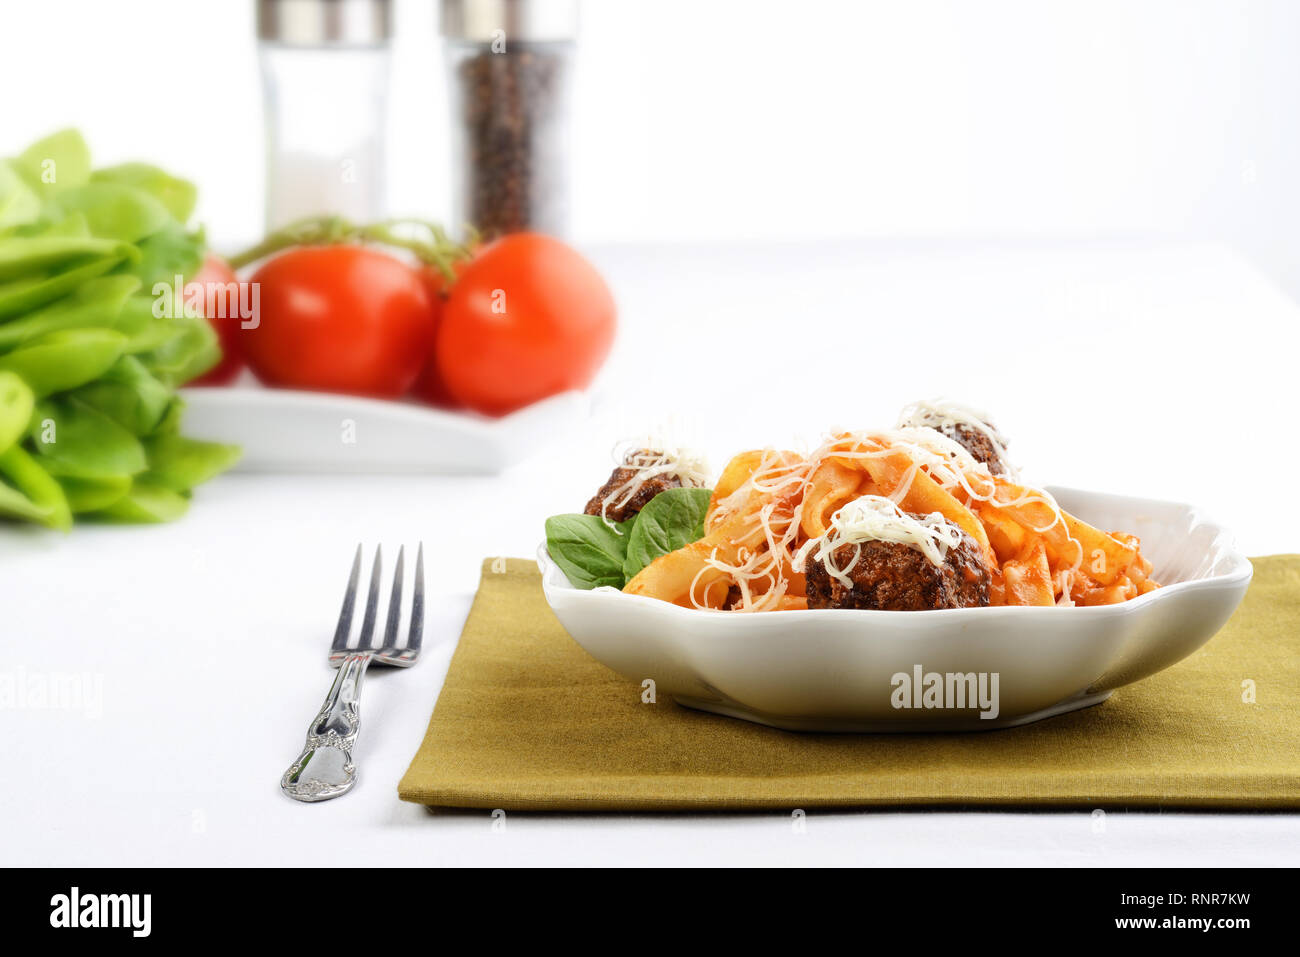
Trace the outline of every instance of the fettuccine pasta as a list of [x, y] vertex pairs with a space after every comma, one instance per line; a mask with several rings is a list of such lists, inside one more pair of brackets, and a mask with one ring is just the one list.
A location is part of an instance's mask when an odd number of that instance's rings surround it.
[[[742, 451], [727, 464], [714, 487], [705, 518], [703, 538], [658, 557], [626, 583], [625, 592], [653, 597], [689, 608], [754, 612], [807, 608], [809, 563], [829, 561], [830, 554], [847, 554], [850, 567], [856, 561], [852, 548], [874, 539], [923, 550], [930, 560], [960, 538], [987, 571], [987, 605], [1113, 605], [1158, 588], [1135, 536], [1099, 531], [1063, 510], [1047, 492], [1020, 483], [1009, 467], [996, 473], [952, 436], [929, 424], [908, 424], [893, 430], [834, 433], [810, 454], [769, 450]], [[852, 587], [851, 570], [828, 564], [827, 571]], [[990, 429], [989, 444], [1005, 459], [1004, 440]], [[888, 526], [889, 536], [871, 529]]]

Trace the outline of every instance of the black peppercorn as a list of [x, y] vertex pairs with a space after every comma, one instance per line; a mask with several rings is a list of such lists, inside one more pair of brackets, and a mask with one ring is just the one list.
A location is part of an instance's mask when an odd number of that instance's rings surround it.
[[462, 203], [466, 218], [487, 238], [529, 229], [554, 233], [563, 231], [565, 155], [562, 85], [568, 57], [553, 45], [516, 43], [497, 53], [490, 45], [475, 46], [456, 67], [464, 141]]

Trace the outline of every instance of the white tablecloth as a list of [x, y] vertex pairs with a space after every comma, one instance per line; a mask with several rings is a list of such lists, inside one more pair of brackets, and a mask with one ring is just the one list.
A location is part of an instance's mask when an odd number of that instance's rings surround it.
[[[614, 441], [662, 427], [709, 450], [716, 466], [738, 448], [812, 438], [829, 427], [889, 424], [907, 400], [944, 393], [989, 408], [1012, 439], [1012, 454], [1030, 480], [1195, 502], [1233, 529], [1250, 555], [1300, 549], [1292, 478], [1300, 461], [1295, 431], [1300, 310], [1252, 267], [1226, 248], [1196, 244], [987, 245], [863, 244], [785, 247], [613, 248], [593, 252], [621, 302], [622, 337], [597, 387], [594, 419], [524, 465], [494, 477], [227, 475], [201, 489], [187, 518], [160, 527], [80, 527], [67, 536], [14, 527], [0, 530], [0, 623], [9, 688], [69, 677], [87, 692], [80, 706], [53, 708], [31, 699], [5, 702], [5, 786], [0, 789], [0, 859], [12, 864], [551, 863], [1160, 864], [1297, 862], [1300, 816], [1107, 813], [812, 813], [800, 830], [788, 814], [569, 816], [431, 812], [397, 801], [394, 788], [423, 733], [485, 555], [532, 555], [546, 514], [578, 509], [606, 474]], [[362, 703], [361, 780], [352, 795], [313, 807], [285, 800], [276, 784], [332, 678], [323, 655], [355, 543], [425, 541], [430, 597], [426, 658], [410, 672], [371, 670]]]

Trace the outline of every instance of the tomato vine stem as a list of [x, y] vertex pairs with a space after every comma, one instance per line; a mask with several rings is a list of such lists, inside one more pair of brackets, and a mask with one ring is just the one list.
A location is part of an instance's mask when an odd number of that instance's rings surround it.
[[[239, 268], [295, 246], [312, 246], [354, 243], [374, 244], [403, 249], [413, 254], [420, 262], [434, 267], [450, 282], [455, 280], [454, 265], [457, 261], [470, 258], [479, 238], [473, 227], [466, 227], [467, 239], [462, 242], [453, 241], [439, 223], [415, 218], [395, 218], [369, 224], [355, 224], [337, 215], [307, 217], [295, 221], [273, 231], [256, 244], [227, 259], [231, 268]], [[426, 235], [409, 235], [399, 231], [411, 227], [423, 231]]]

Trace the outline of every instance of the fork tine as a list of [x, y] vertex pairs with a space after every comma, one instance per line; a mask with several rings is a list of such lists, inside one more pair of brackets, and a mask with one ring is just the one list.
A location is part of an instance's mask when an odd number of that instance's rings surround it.
[[404, 572], [404, 545], [399, 550], [399, 554], [396, 562], [390, 596], [385, 630], [381, 647], [385, 650], [391, 650], [396, 648], [401, 614], [401, 602]]
[[424, 578], [422, 541], [418, 546], [413, 588], [413, 600], [407, 648], [410, 652], [418, 651], [421, 645], [423, 629]]
[[357, 547], [349, 579], [331, 648], [332, 652], [341, 652], [346, 650], [350, 631], [360, 571], [362, 547], [360, 542]]
[[370, 647], [377, 615], [380, 582], [382, 574], [382, 563], [381, 546], [377, 546], [375, 554], [363, 622], [357, 648], [363, 650]]

